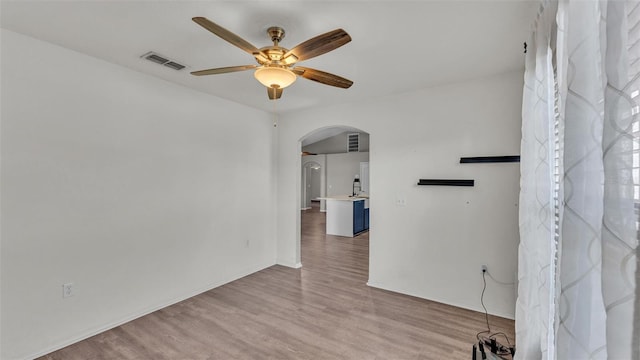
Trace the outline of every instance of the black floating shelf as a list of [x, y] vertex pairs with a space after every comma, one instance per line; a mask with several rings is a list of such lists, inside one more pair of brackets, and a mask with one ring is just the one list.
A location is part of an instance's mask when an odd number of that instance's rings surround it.
[[520, 162], [520, 155], [515, 155], [513, 156], [495, 156], [473, 157], [460, 157], [460, 163], [495, 163], [516, 162]]
[[419, 179], [418, 185], [424, 185], [447, 186], [474, 186], [474, 179], [469, 180], [465, 179], [464, 180], [450, 179]]

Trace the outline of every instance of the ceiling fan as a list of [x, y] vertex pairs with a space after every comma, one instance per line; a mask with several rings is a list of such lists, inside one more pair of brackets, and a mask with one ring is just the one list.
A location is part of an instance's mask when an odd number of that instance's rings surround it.
[[301, 43], [290, 50], [278, 45], [284, 37], [285, 31], [280, 27], [270, 27], [267, 32], [273, 42], [273, 46], [266, 46], [259, 49], [237, 35], [203, 17], [193, 17], [193, 21], [212, 33], [252, 55], [259, 65], [244, 65], [209, 69], [191, 72], [192, 75], [200, 76], [227, 73], [255, 69], [254, 75], [257, 80], [266, 86], [269, 99], [276, 100], [282, 96], [283, 89], [293, 83], [298, 76], [324, 84], [341, 88], [348, 88], [354, 83], [345, 78], [319, 70], [295, 65], [300, 61], [306, 60], [323, 54], [333, 50], [351, 41], [351, 37], [343, 29], [338, 29], [319, 35]]

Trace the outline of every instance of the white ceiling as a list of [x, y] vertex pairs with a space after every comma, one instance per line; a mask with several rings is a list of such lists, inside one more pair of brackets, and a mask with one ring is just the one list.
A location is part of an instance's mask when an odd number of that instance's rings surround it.
[[[288, 111], [392, 95], [417, 89], [523, 69], [523, 43], [527, 38], [538, 5], [537, 1], [347, 1], [43, 1], [1, 1], [0, 27], [43, 40], [191, 88], [266, 111], [283, 113]], [[285, 27], [286, 35], [281, 45], [289, 49], [312, 37], [340, 27], [350, 34], [353, 40], [345, 46], [299, 64], [340, 75], [354, 81], [354, 85], [346, 90], [323, 85], [301, 78], [284, 91], [283, 97], [277, 101], [269, 101], [264, 87], [253, 78], [252, 71], [197, 77], [190, 75], [189, 71], [226, 66], [255, 64], [253, 57], [205, 30], [190, 19], [196, 16], [203, 16], [232, 31], [259, 48], [271, 44], [265, 32], [268, 27], [275, 25]], [[178, 72], [139, 58], [148, 51], [154, 51], [190, 67]]]

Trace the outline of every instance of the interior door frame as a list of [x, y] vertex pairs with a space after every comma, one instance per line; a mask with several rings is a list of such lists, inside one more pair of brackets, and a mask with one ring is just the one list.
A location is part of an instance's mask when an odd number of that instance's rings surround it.
[[[302, 204], [301, 209], [303, 210], [307, 210], [311, 208], [311, 204], [310, 203], [311, 199], [309, 197], [309, 189], [308, 189], [310, 185], [308, 175], [308, 171], [315, 166], [322, 170], [324, 170], [321, 164], [315, 161], [309, 161], [302, 166], [302, 179], [301, 183], [302, 191], [302, 196], [304, 204]], [[322, 189], [320, 189], [321, 195], [322, 193]], [[322, 176], [322, 174], [319, 175]]]

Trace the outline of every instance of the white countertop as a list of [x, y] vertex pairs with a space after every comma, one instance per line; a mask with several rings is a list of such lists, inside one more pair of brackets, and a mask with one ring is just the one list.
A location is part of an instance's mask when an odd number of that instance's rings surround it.
[[353, 197], [354, 196], [344, 195], [339, 195], [337, 196], [336, 196], [320, 198], [322, 200], [328, 200], [349, 201], [354, 201], [365, 200], [369, 198], [369, 196], [367, 195], [361, 195]]

